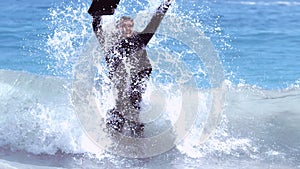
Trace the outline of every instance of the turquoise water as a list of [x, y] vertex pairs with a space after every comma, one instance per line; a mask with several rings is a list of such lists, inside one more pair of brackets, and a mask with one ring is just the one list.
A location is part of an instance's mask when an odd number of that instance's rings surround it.
[[[76, 119], [76, 115], [71, 102], [69, 89], [72, 83], [74, 67], [92, 34], [91, 19], [87, 12], [90, 1], [26, 0], [13, 0], [8, 2], [0, 1], [0, 152], [0, 167], [4, 163], [21, 168], [37, 168], [41, 166], [69, 168], [123, 168], [121, 166], [147, 168], [239, 168], [299, 168], [300, 150], [300, 127], [298, 122], [300, 118], [300, 87], [300, 2], [291, 0], [279, 1], [255, 0], [241, 1], [218, 0], [212, 1], [190, 1], [176, 0], [169, 13], [181, 18], [187, 23], [191, 23], [192, 28], [205, 33], [218, 53], [223, 67], [227, 86], [226, 105], [221, 122], [212, 138], [204, 144], [198, 144], [198, 136], [194, 134], [171, 151], [149, 159], [130, 159], [97, 152], [88, 146]], [[160, 31], [148, 48], [151, 60], [156, 65], [152, 78], [162, 84], [177, 81], [172, 78], [178, 74], [172, 74], [173, 67], [176, 71], [177, 62], [184, 63], [196, 82], [195, 88], [200, 89], [204, 114], [209, 114], [211, 100], [206, 90], [210, 87], [209, 82], [210, 75], [199, 57], [191, 50], [189, 45], [181, 43], [177, 38], [164, 38]], [[135, 11], [147, 10], [149, 3], [159, 4], [159, 1], [144, 1], [138, 2], [131, 0], [125, 2], [121, 0], [119, 17], [123, 13], [135, 17]], [[174, 58], [169, 62], [162, 56], [156, 55], [161, 51], [172, 51]], [[176, 31], [176, 24], [172, 23], [165, 26]], [[185, 39], [193, 35], [186, 33]], [[200, 125], [195, 128], [201, 132]]]

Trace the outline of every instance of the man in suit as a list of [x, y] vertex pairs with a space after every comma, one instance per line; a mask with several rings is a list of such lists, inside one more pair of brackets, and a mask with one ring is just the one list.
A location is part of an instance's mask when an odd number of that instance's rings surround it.
[[106, 126], [110, 129], [136, 137], [140, 137], [143, 135], [144, 125], [140, 120], [139, 116], [141, 107], [142, 95], [146, 89], [146, 84], [150, 77], [152, 71], [152, 67], [146, 51], [146, 46], [153, 36], [169, 7], [171, 3], [171, 0], [167, 0], [159, 6], [153, 15], [151, 20], [142, 32], [135, 32], [133, 28], [134, 26], [134, 22], [132, 18], [125, 16], [121, 17], [116, 24], [116, 30], [113, 36], [107, 39], [102, 28], [102, 15], [113, 15], [116, 8], [120, 0], [93, 0], [92, 4], [88, 12], [93, 18], [93, 29], [96, 36], [104, 50], [105, 58], [109, 72], [109, 77], [114, 88], [116, 89], [117, 93], [115, 101], [115, 107], [111, 110], [108, 111], [107, 116]]

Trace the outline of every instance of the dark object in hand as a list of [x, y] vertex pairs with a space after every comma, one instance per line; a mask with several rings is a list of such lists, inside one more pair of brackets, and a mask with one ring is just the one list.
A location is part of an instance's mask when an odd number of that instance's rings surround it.
[[115, 10], [116, 9], [118, 4], [119, 4], [120, 0], [93, 0], [93, 1], [88, 11], [89, 14], [93, 16], [98, 15], [113, 15]]

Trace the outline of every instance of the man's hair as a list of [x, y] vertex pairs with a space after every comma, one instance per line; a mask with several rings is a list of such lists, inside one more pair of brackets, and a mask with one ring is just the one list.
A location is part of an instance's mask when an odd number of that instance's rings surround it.
[[131, 20], [129, 21], [133, 21], [133, 19], [131, 17], [127, 16], [123, 16], [118, 20], [121, 22]]
[[117, 22], [117, 27], [121, 26], [121, 23], [125, 21], [132, 21], [133, 23], [133, 19], [131, 17], [127, 16], [122, 16]]

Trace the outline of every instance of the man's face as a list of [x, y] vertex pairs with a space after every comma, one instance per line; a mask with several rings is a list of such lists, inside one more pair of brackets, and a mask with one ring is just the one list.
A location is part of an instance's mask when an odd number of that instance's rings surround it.
[[124, 37], [132, 37], [134, 32], [133, 29], [134, 24], [133, 21], [129, 20], [125, 20], [124, 22], [123, 20], [120, 26], [121, 32], [121, 36]]

